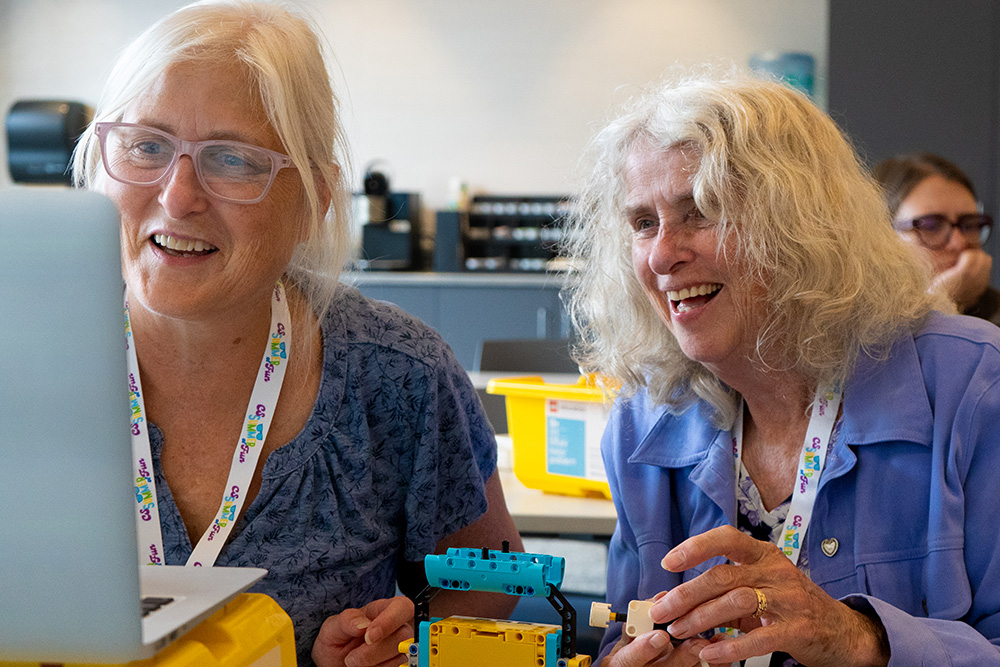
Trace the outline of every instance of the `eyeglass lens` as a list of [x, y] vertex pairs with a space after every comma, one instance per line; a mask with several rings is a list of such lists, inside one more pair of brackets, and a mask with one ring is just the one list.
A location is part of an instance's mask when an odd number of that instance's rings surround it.
[[940, 247], [946, 245], [951, 236], [953, 228], [957, 228], [966, 239], [981, 244], [987, 240], [991, 230], [992, 218], [985, 214], [976, 214], [961, 215], [954, 223], [942, 214], [932, 214], [911, 220], [912, 228], [918, 235], [923, 243], [930, 247]]
[[[268, 189], [274, 167], [272, 155], [264, 149], [236, 142], [202, 142], [194, 151], [193, 159], [200, 182], [211, 193], [219, 197], [236, 201], [250, 201], [260, 198]], [[173, 166], [177, 159], [178, 145], [173, 137], [150, 128], [125, 126], [113, 126], [107, 130], [103, 147], [109, 175], [118, 180], [134, 184], [150, 184], [158, 182]]]

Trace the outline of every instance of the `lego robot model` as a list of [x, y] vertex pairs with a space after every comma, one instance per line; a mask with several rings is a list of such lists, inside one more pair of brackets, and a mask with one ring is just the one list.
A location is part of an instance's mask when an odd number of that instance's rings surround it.
[[[398, 647], [407, 657], [409, 667], [566, 667], [590, 667], [592, 657], [576, 653], [576, 612], [560, 591], [565, 569], [565, 559], [557, 556], [510, 551], [505, 541], [502, 550], [451, 548], [443, 555], [425, 556], [425, 571], [429, 585], [416, 597], [414, 627], [418, 639], [404, 641]], [[498, 592], [514, 596], [545, 597], [563, 620], [559, 625], [454, 616], [432, 620], [429, 615], [429, 601], [441, 590]]]

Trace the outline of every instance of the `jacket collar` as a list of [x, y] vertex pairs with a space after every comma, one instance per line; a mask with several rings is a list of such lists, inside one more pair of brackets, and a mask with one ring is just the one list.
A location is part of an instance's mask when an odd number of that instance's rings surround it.
[[914, 335], [905, 335], [896, 341], [885, 359], [874, 359], [863, 352], [844, 391], [844, 421], [840, 439], [851, 444], [864, 445], [897, 440], [931, 446], [933, 435], [933, 413], [927, 392]]
[[[680, 413], [674, 415], [664, 406], [653, 406], [655, 418], [645, 422], [652, 427], [644, 434], [636, 433], [641, 442], [629, 458], [629, 463], [642, 463], [666, 468], [685, 467], [695, 464], [703, 460], [712, 446], [722, 446], [729, 438], [729, 432], [719, 430], [711, 422], [712, 408], [703, 401], [699, 401]], [[648, 395], [644, 393], [643, 397], [648, 403]]]
[[[900, 440], [931, 446], [933, 416], [922, 373], [914, 337], [908, 333], [896, 341], [885, 358], [874, 358], [862, 353], [845, 388], [843, 420], [838, 441], [855, 445], [865, 445], [888, 441]], [[672, 415], [665, 406], [650, 406], [647, 394], [643, 392], [644, 407], [651, 412], [651, 419], [645, 420], [646, 432], [635, 434], [641, 440], [628, 461], [668, 468], [688, 467], [706, 459], [714, 447], [718, 450], [713, 456], [723, 453], [731, 455], [731, 434], [713, 426], [711, 420], [712, 409], [701, 400], [681, 413]]]

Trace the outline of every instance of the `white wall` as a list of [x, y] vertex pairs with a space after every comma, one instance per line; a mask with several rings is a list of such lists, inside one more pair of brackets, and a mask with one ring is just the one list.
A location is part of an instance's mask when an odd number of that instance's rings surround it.
[[[450, 177], [462, 177], [475, 190], [502, 194], [569, 192], [574, 165], [588, 138], [612, 107], [673, 65], [725, 60], [745, 63], [750, 53], [769, 49], [812, 52], [818, 61], [818, 99], [825, 99], [828, 0], [301, 0], [323, 29], [337, 59], [337, 78], [358, 174], [370, 160], [385, 159], [394, 190], [421, 191], [426, 205], [443, 207]], [[17, 99], [58, 98], [97, 103], [102, 81], [118, 51], [144, 27], [185, 2], [173, 0], [0, 0], [0, 109], [4, 113]], [[3, 141], [1, 185], [10, 183]]]

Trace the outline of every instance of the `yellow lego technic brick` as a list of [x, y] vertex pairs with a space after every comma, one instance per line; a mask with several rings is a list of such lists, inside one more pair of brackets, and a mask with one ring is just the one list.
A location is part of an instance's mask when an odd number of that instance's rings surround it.
[[[289, 616], [267, 595], [245, 593], [236, 598], [192, 630], [150, 659], [109, 665], [67, 663], [61, 667], [296, 667], [296, 656], [293, 629]], [[8, 662], [0, 661], [0, 667], [43, 667], [40, 663]]]
[[[429, 631], [428, 667], [557, 667], [560, 626], [516, 621], [507, 621], [456, 616], [452, 616], [431, 624]], [[589, 656], [578, 655], [565, 661], [565, 667], [589, 667], [591, 660]]]

